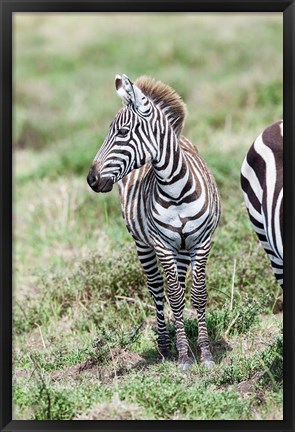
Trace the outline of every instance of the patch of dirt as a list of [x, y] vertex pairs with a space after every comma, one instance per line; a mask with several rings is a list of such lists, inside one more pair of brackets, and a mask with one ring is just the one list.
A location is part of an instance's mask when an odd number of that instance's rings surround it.
[[94, 360], [90, 358], [80, 363], [61, 371], [54, 371], [50, 374], [53, 381], [58, 381], [70, 378], [77, 380], [83, 375], [90, 375], [105, 383], [110, 381], [117, 376], [121, 376], [131, 368], [139, 368], [145, 366], [146, 362], [145, 359], [138, 354], [127, 350], [119, 349], [110, 352], [110, 357], [111, 363], [106, 365], [98, 365]]
[[129, 366], [133, 366], [141, 362], [145, 363], [145, 360], [137, 353], [131, 351], [120, 349], [119, 349], [115, 351], [114, 350], [113, 355], [115, 359], [119, 360], [120, 363], [124, 364], [128, 367]]
[[14, 372], [13, 370], [12, 377], [12, 381], [14, 382], [19, 379], [24, 378], [28, 378], [33, 375], [34, 372], [32, 370], [24, 369], [19, 369]]
[[76, 417], [74, 420], [134, 420], [143, 419], [142, 414], [142, 409], [138, 405], [129, 403], [125, 401], [121, 401], [118, 395], [119, 394], [115, 394], [110, 402], [102, 403], [94, 405], [91, 409], [84, 413]]
[[99, 367], [100, 379], [104, 382], [112, 381], [114, 377], [124, 375], [128, 370], [132, 369], [136, 369], [145, 368], [147, 361], [143, 357], [138, 354], [128, 350], [124, 349], [118, 349], [111, 352], [111, 359], [112, 361], [110, 365]]
[[[99, 377], [98, 367], [91, 359], [87, 359], [87, 360], [76, 365], [71, 366], [64, 370], [56, 370], [50, 373], [52, 381], [60, 381], [68, 378], [77, 379], [84, 373], [91, 375], [97, 376]], [[27, 378], [31, 376], [35, 373], [35, 370], [20, 369], [16, 371], [13, 375], [13, 380], [21, 378]]]
[[[137, 353], [124, 349], [110, 350], [109, 362], [107, 364], [99, 365], [93, 359], [89, 358], [82, 362], [71, 366], [62, 370], [57, 370], [50, 372], [51, 381], [62, 381], [70, 379], [77, 380], [86, 375], [91, 376], [104, 383], [109, 383], [116, 377], [124, 375], [129, 370], [134, 368], [139, 369], [144, 368], [149, 362]], [[34, 374], [34, 370], [20, 369], [13, 372], [13, 379], [14, 381], [20, 378], [28, 378]]]
[[[250, 379], [240, 382], [237, 387], [238, 392], [243, 396], [247, 396], [248, 394], [253, 392], [256, 390], [256, 386], [262, 377], [266, 375], [266, 371], [257, 371]], [[260, 401], [261, 403], [264, 401]]]
[[252, 377], [246, 380], [240, 382], [238, 385], [234, 384], [229, 385], [225, 384], [218, 387], [217, 391], [225, 391], [223, 390], [237, 391], [242, 398], [247, 399], [251, 394], [255, 394], [255, 397], [258, 405], [262, 404], [265, 399], [264, 393], [257, 388], [257, 385], [262, 378], [267, 375], [267, 371], [257, 371]]
[[91, 359], [87, 359], [87, 360], [63, 370], [58, 370], [51, 372], [51, 379], [54, 381], [59, 381], [71, 378], [75, 380], [80, 378], [81, 374], [93, 375], [99, 378], [98, 368], [94, 361]]

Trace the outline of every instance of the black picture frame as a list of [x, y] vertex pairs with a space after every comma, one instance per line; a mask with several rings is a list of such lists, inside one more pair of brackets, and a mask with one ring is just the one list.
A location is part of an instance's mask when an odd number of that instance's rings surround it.
[[[1, 399], [0, 403], [1, 417], [0, 421], [1, 431], [38, 431], [65, 430], [72, 431], [99, 430], [134, 430], [143, 429], [156, 431], [169, 430], [192, 430], [209, 431], [226, 430], [236, 431], [240, 430], [263, 431], [280, 430], [285, 432], [295, 430], [294, 413], [294, 393], [295, 389], [294, 374], [294, 312], [295, 308], [294, 297], [294, 247], [295, 243], [294, 228], [294, 194], [295, 172], [294, 168], [294, 113], [295, 87], [294, 85], [295, 65], [294, 47], [295, 43], [295, 1], [281, 0], [251, 0], [179, 1], [121, 1], [64, 1], [54, 0], [48, 1], [0, 0], [1, 56], [1, 117], [0, 131], [1, 135], [0, 158], [1, 186], [0, 191], [1, 223], [0, 240], [1, 266], [0, 270], [1, 284], [1, 346], [0, 367]], [[30, 421], [12, 420], [12, 366], [11, 361], [12, 341], [12, 247], [12, 131], [12, 17], [14, 12], [113, 12], [275, 12], [283, 13], [284, 103], [284, 198], [284, 244], [285, 250], [284, 273], [285, 284], [284, 319], [284, 417], [282, 421], [171, 421]]]

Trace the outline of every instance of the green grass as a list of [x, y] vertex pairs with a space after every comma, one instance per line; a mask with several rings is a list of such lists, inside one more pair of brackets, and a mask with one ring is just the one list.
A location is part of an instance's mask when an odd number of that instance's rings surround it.
[[[202, 15], [194, 14], [69, 15], [15, 14], [14, 79], [14, 208], [14, 287], [13, 392], [14, 419], [282, 419], [282, 315], [272, 315], [272, 308], [280, 291], [272, 274], [267, 257], [258, 242], [247, 217], [239, 184], [240, 167], [249, 146], [264, 127], [282, 116], [282, 17], [273, 15], [221, 14]], [[191, 274], [188, 275], [185, 314], [185, 326], [195, 364], [185, 373], [178, 370], [173, 317], [168, 305], [166, 309], [172, 343], [172, 361], [160, 362], [156, 346], [155, 312], [133, 244], [122, 219], [117, 189], [109, 194], [94, 194], [85, 182], [88, 170], [114, 116], [121, 105], [113, 87], [116, 73], [126, 73], [133, 80], [144, 73], [169, 84], [183, 97], [189, 111], [184, 132], [196, 145], [215, 176], [221, 196], [222, 216], [215, 234], [207, 269], [208, 306], [206, 316], [216, 367], [208, 372], [200, 366], [197, 339], [198, 323], [190, 302]]]

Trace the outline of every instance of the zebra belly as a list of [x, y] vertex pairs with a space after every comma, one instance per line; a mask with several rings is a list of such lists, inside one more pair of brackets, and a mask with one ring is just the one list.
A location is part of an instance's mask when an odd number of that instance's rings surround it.
[[211, 235], [214, 230], [207, 231], [210, 220], [207, 213], [195, 219], [182, 219], [178, 212], [175, 212], [174, 217], [171, 216], [167, 219], [163, 217], [160, 219], [151, 215], [147, 217], [142, 214], [142, 210], [144, 207], [143, 202], [139, 201], [134, 207], [132, 213], [124, 211], [125, 216], [124, 218], [128, 230], [134, 239], [140, 241], [153, 248], [161, 243], [166, 249], [178, 252], [181, 250], [189, 251], [195, 249], [196, 245], [203, 244]]

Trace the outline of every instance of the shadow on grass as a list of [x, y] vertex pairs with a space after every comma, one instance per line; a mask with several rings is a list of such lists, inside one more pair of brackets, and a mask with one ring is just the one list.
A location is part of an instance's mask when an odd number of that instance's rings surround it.
[[[222, 335], [212, 335], [208, 328], [209, 337], [209, 341], [211, 348], [212, 354], [215, 362], [220, 364], [228, 352], [232, 350], [231, 346]], [[200, 351], [197, 340], [198, 334], [198, 321], [195, 319], [185, 319], [185, 329], [188, 340], [191, 353], [196, 359], [199, 364], [200, 362]], [[176, 341], [175, 328], [173, 324], [169, 323], [168, 327], [168, 331], [170, 336], [171, 342], [171, 359], [177, 361], [178, 356], [176, 346]]]
[[[212, 342], [212, 338], [209, 334], [209, 340], [214, 361], [218, 364], [222, 362], [222, 361], [229, 351], [232, 351], [232, 347], [223, 336], [219, 335]], [[190, 320], [185, 320], [185, 325], [186, 333], [188, 338], [191, 354], [200, 364], [200, 350], [198, 346], [197, 339], [198, 333], [197, 324], [197, 320], [194, 319]], [[164, 359], [156, 348], [154, 349], [149, 349], [139, 354], [145, 359], [145, 366], [147, 367], [151, 365], [160, 363]], [[178, 353], [176, 347], [176, 341], [175, 328], [173, 324], [169, 321], [167, 328], [170, 337], [171, 343], [171, 349], [169, 358], [166, 360], [176, 362], [178, 361]]]

